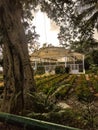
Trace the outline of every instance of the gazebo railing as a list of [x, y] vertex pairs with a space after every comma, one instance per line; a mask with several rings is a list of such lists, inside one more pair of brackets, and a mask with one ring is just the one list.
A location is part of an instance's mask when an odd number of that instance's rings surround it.
[[35, 129], [36, 130], [36, 128], [40, 128], [37, 130], [44, 130], [42, 129], [47, 130], [81, 130], [77, 128], [74, 128], [67, 126], [62, 125], [53, 123], [40, 120], [30, 118], [16, 115], [11, 114], [7, 113], [0, 113], [0, 122], [5, 122], [12, 125], [24, 128], [26, 129], [27, 128], [33, 128], [33, 130]]

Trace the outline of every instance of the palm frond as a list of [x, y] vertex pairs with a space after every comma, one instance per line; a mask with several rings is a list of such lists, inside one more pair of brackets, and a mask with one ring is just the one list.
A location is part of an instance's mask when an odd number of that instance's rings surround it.
[[89, 22], [91, 22], [95, 24], [95, 26], [98, 21], [98, 11], [97, 11], [89, 18], [90, 19], [86, 21]]
[[92, 15], [93, 13], [97, 11], [95, 6], [93, 6], [91, 7], [86, 9], [82, 11], [82, 13], [78, 16], [81, 17], [83, 20], [83, 16], [85, 18]]
[[98, 0], [81, 0], [80, 3], [84, 5], [90, 5], [98, 3]]
[[95, 27], [97, 30], [98, 33], [98, 22]]
[[80, 0], [80, 4], [79, 5], [81, 8], [80, 12], [78, 13], [80, 13], [77, 17], [78, 21], [85, 21], [87, 25], [92, 24], [93, 26], [98, 28], [98, 23], [97, 25], [98, 17], [98, 0]]

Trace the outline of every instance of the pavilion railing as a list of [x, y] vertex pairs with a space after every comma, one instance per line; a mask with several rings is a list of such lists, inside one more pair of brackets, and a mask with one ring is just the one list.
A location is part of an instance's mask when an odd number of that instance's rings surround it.
[[0, 113], [0, 122], [5, 122], [12, 125], [24, 128], [24, 129], [28, 128], [32, 128], [34, 130], [81, 130], [77, 128], [74, 128], [67, 126], [62, 125], [48, 122], [40, 120], [38, 120], [26, 117], [15, 115], [7, 113]]

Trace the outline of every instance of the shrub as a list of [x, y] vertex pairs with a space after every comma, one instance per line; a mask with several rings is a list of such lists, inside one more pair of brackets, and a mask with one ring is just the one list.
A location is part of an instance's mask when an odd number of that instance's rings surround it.
[[55, 71], [56, 74], [63, 74], [65, 72], [65, 68], [62, 66], [56, 66]]
[[38, 67], [35, 73], [35, 74], [39, 74], [40, 75], [45, 73], [45, 68], [43, 66], [39, 66], [41, 67]]
[[69, 74], [68, 73], [70, 72], [70, 68], [69, 67], [65, 67], [65, 73]]
[[90, 67], [90, 71], [95, 74], [97, 74], [98, 72], [98, 65], [92, 64]]

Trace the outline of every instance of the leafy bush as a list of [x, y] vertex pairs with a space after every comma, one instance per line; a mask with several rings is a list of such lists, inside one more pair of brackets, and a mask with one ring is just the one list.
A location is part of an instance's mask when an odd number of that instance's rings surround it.
[[56, 74], [61, 74], [65, 73], [65, 68], [62, 66], [56, 66], [55, 71]]
[[[32, 111], [36, 113], [45, 113], [49, 112], [54, 108], [54, 104], [50, 101], [48, 100], [47, 99], [47, 95], [46, 95], [42, 92], [38, 92], [40, 93], [30, 93], [28, 94], [31, 99], [32, 97], [32, 103], [31, 101], [32, 106], [30, 106], [29, 110], [31, 108]], [[45, 101], [47, 100], [47, 102]]]
[[95, 73], [93, 74], [97, 74], [98, 72], [98, 65], [92, 64], [90, 67], [90, 72]]
[[57, 110], [59, 111], [52, 110], [51, 112], [42, 114], [38, 113], [39, 114], [34, 113], [34, 112], [28, 115], [29, 117], [33, 118], [47, 121], [55, 123], [64, 125], [69, 126], [80, 128], [81, 126], [83, 128], [84, 127], [84, 123], [79, 113], [74, 111], [75, 110], [70, 109], [67, 109], [63, 110]]
[[89, 56], [88, 55], [85, 59], [84, 63], [85, 67], [85, 70], [89, 70], [90, 66], [91, 63], [92, 65], [91, 57]]
[[43, 66], [39, 66], [41, 67], [38, 67], [35, 73], [36, 74], [37, 74], [41, 75], [45, 73], [45, 68]]
[[65, 73], [69, 74], [68, 73], [70, 72], [70, 68], [69, 67], [65, 67]]

